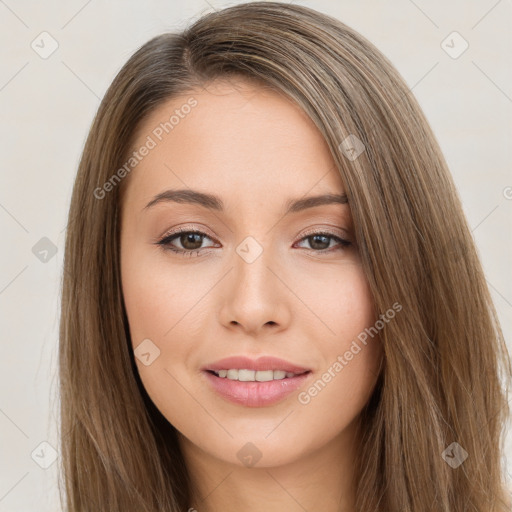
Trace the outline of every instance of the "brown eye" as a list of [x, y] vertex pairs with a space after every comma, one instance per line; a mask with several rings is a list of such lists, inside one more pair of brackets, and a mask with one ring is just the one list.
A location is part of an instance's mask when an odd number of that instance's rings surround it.
[[314, 249], [322, 250], [325, 249], [329, 248], [330, 242], [331, 237], [326, 235], [314, 235], [308, 237], [308, 240], [310, 240], [310, 246]]
[[[301, 239], [301, 242], [308, 241], [310, 248], [306, 247], [304, 248], [318, 252], [329, 251], [330, 246], [332, 240], [337, 241], [339, 246], [338, 251], [351, 245], [351, 242], [331, 233], [325, 232], [319, 232], [317, 233], [309, 234]], [[336, 250], [335, 248], [332, 250]]]
[[200, 235], [192, 232], [190, 233], [179, 234], [179, 240], [185, 250], [196, 250], [200, 248], [202, 244], [203, 239], [203, 235]]
[[165, 236], [165, 237], [156, 243], [161, 246], [166, 250], [170, 250], [184, 256], [191, 256], [194, 254], [198, 254], [203, 249], [202, 245], [205, 238], [210, 239], [205, 233], [195, 230], [180, 230]]

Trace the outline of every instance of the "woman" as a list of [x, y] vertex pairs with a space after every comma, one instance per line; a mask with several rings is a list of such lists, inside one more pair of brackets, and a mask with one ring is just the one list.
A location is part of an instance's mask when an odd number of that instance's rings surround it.
[[60, 339], [62, 457], [66, 511], [266, 510], [502, 512], [510, 508], [500, 466], [502, 431], [509, 413], [505, 388], [512, 375], [510, 361], [476, 250], [445, 160], [418, 104], [395, 69], [373, 45], [341, 22], [304, 7], [273, 2], [240, 4], [205, 16], [179, 34], [164, 34], [146, 43], [126, 63], [103, 98], [84, 149], [72, 197], [66, 243]]

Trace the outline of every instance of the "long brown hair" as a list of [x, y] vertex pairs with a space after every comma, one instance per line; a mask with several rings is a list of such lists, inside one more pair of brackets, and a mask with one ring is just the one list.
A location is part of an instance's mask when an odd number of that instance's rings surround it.
[[[504, 428], [509, 415], [507, 395], [512, 373], [510, 360], [477, 252], [446, 162], [419, 105], [394, 67], [369, 41], [339, 21], [302, 6], [273, 2], [250, 2], [205, 15], [181, 33], [167, 33], [149, 40], [128, 60], [107, 91], [91, 127], [78, 170], [71, 201], [65, 249], [59, 351], [62, 471], [66, 510], [73, 512], [106, 510], [147, 512], [188, 510], [191, 494], [190, 482], [173, 426], [160, 414], [144, 390], [134, 362], [122, 294], [119, 265], [119, 215], [123, 188], [130, 179], [112, 180], [125, 162], [137, 128], [145, 117], [162, 102], [223, 76], [243, 77], [284, 93], [303, 109], [319, 129], [333, 154], [348, 197], [361, 259], [379, 314], [398, 301], [404, 309], [379, 334], [385, 355], [377, 386], [361, 417], [361, 445], [356, 469], [358, 512], [396, 512], [504, 512], [506, 496], [501, 462]], [[451, 467], [444, 455], [454, 442], [468, 455], [459, 467]], [[364, 149], [356, 159], [347, 152], [346, 140], [355, 141]], [[111, 179], [108, 193], [101, 187]]]

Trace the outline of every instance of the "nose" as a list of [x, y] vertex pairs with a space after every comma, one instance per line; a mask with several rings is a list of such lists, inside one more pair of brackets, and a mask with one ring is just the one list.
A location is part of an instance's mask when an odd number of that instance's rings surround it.
[[290, 302], [292, 294], [285, 285], [286, 277], [282, 268], [269, 250], [265, 250], [253, 261], [238, 253], [234, 254], [231, 270], [224, 281], [222, 289], [222, 305], [220, 311], [220, 322], [229, 329], [237, 328], [248, 334], [255, 335], [271, 329], [275, 332], [286, 328], [291, 317]]

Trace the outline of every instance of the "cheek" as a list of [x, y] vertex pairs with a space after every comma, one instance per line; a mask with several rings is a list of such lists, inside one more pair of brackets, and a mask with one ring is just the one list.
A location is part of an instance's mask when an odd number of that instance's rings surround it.
[[174, 330], [185, 318], [187, 313], [198, 299], [200, 290], [194, 284], [178, 266], [174, 267], [165, 261], [165, 255], [158, 254], [159, 248], [143, 251], [134, 246], [132, 251], [128, 240], [123, 253], [121, 268], [121, 276], [124, 301], [129, 323], [133, 347], [146, 338], [154, 339], [157, 344], [165, 343], [166, 339], [171, 338]]
[[[324, 351], [329, 354], [333, 350], [341, 350], [346, 342], [356, 336], [375, 321], [375, 312], [371, 291], [361, 265], [356, 263], [346, 263], [334, 267], [327, 265], [314, 269], [314, 274], [311, 269], [300, 274], [308, 278], [297, 279], [294, 285], [299, 300], [303, 305], [304, 314], [300, 322], [307, 322], [311, 330], [310, 336], [322, 345]], [[312, 329], [316, 329], [316, 337]]]
[[345, 432], [349, 431], [367, 403], [375, 387], [380, 351], [377, 345], [371, 348], [367, 347], [362, 350], [338, 372], [334, 367], [334, 358], [322, 374], [298, 395], [298, 402], [296, 415], [296, 420], [300, 419], [301, 425], [300, 432], [288, 433], [295, 436], [295, 441], [300, 442], [304, 436], [312, 441], [313, 446], [321, 446]]
[[187, 361], [193, 353], [193, 348], [186, 342], [188, 313], [197, 299], [192, 286], [186, 287], [187, 281], [180, 272], [172, 272], [152, 262], [144, 261], [143, 255], [138, 259], [134, 253], [125, 259], [122, 265], [123, 294], [136, 366], [144, 388], [155, 405], [178, 430], [187, 428], [187, 412], [191, 406], [191, 397], [185, 390], [190, 387], [187, 383], [187, 376], [181, 363]]
[[173, 265], [166, 261], [165, 254], [147, 250], [142, 252], [136, 244], [131, 247], [128, 238], [123, 248], [121, 267], [122, 290], [129, 327], [131, 342], [135, 355], [135, 362], [144, 387], [153, 401], [161, 411], [165, 411], [168, 418], [177, 419], [176, 425], [180, 425], [180, 418], [190, 405], [190, 396], [184, 390], [180, 383], [189, 389], [187, 382], [190, 376], [186, 372], [190, 361], [196, 357], [197, 347], [189, 340], [197, 338], [205, 316], [204, 305], [201, 299], [212, 286], [208, 280], [197, 285], [197, 271], [190, 266], [188, 270], [183, 266]]
[[311, 326], [316, 325], [317, 331], [316, 337], [310, 332], [310, 337], [322, 355], [323, 366], [319, 370], [315, 380], [298, 394], [297, 400], [307, 419], [309, 427], [327, 435], [343, 429], [356, 417], [370, 397], [377, 379], [380, 364], [383, 354], [378, 331], [374, 327], [377, 319], [370, 289], [361, 266], [357, 265], [348, 265], [339, 270], [335, 278], [323, 279], [321, 288], [316, 287], [316, 295], [309, 286], [304, 288], [304, 299], [317, 314], [317, 318], [311, 321]]

